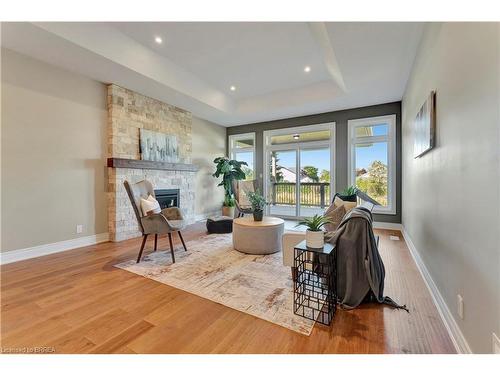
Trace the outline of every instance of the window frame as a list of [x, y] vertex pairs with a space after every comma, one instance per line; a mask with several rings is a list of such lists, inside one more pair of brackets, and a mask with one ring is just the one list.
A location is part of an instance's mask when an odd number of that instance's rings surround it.
[[[356, 185], [356, 156], [355, 149], [358, 144], [383, 142], [387, 142], [388, 152], [388, 203], [387, 207], [375, 206], [373, 212], [379, 214], [383, 214], [396, 215], [397, 198], [396, 189], [397, 170], [396, 143], [396, 114], [389, 115], [348, 120], [348, 179], [349, 185]], [[380, 136], [356, 136], [356, 128], [368, 126], [380, 125], [383, 124], [388, 124], [388, 134]]]
[[[253, 156], [253, 166], [254, 180], [258, 179], [257, 178], [256, 173], [256, 135], [255, 132], [245, 133], [240, 134], [230, 135], [228, 139], [228, 158], [236, 160], [235, 155], [239, 152], [252, 152]], [[242, 140], [246, 140], [251, 138], [253, 141], [253, 146], [251, 146], [240, 148], [234, 147], [235, 142]]]
[[[321, 123], [269, 130], [263, 131], [263, 162], [262, 166], [263, 174], [263, 184], [264, 196], [268, 198], [269, 190], [269, 176], [267, 173], [270, 161], [269, 156], [271, 151], [276, 151], [293, 150], [297, 152], [296, 157], [296, 169], [298, 170], [301, 164], [300, 155], [300, 150], [321, 147], [328, 147], [330, 151], [330, 203], [336, 191], [337, 182], [336, 167], [337, 163], [336, 144], [336, 122], [331, 122]], [[290, 134], [298, 134], [322, 130], [330, 130], [330, 139], [318, 141], [309, 141], [303, 142], [299, 141], [286, 144], [270, 145], [271, 136]], [[296, 216], [279, 216], [288, 219], [301, 219], [304, 217], [297, 216], [300, 211], [300, 206], [296, 206]], [[297, 188], [296, 193], [296, 201], [300, 203], [299, 191]], [[265, 210], [266, 214], [270, 214], [270, 207], [268, 204]]]

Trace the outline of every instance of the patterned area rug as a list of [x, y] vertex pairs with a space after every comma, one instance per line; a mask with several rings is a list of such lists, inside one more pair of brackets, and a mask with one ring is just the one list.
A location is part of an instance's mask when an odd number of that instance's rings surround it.
[[281, 253], [262, 256], [243, 254], [233, 249], [231, 234], [211, 234], [187, 243], [188, 252], [175, 251], [176, 263], [172, 264], [170, 252], [156, 252], [148, 254], [138, 265], [134, 259], [114, 266], [191, 293], [279, 325], [305, 335], [309, 335], [314, 325], [314, 321], [293, 314], [293, 285], [289, 268], [283, 266]]

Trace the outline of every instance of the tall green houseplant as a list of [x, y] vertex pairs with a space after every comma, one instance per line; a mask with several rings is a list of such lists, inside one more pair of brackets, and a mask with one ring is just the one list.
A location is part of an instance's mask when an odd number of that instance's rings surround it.
[[240, 162], [236, 160], [231, 160], [226, 157], [219, 157], [213, 160], [216, 165], [216, 170], [213, 176], [217, 178], [222, 177], [222, 181], [217, 186], [223, 186], [225, 193], [224, 203], [223, 206], [226, 207], [231, 207], [233, 214], [227, 214], [224, 216], [234, 216], [234, 208], [235, 204], [234, 195], [232, 184], [234, 180], [241, 180], [245, 179], [245, 174], [243, 170], [242, 171], [242, 166], [248, 164], [245, 162]]

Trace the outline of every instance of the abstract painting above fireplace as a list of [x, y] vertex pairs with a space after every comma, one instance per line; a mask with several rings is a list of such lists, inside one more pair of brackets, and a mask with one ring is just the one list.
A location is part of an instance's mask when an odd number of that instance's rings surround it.
[[140, 128], [140, 151], [142, 160], [171, 162], [175, 163], [179, 161], [177, 137], [173, 135], [144, 129]]

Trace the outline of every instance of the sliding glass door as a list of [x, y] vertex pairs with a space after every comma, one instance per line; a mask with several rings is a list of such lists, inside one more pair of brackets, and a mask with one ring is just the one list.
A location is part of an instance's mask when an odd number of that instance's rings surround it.
[[325, 208], [329, 206], [330, 200], [330, 148], [326, 147], [322, 148], [305, 148], [299, 148], [299, 153], [301, 177], [299, 181], [300, 192], [299, 217], [310, 217], [324, 212]]
[[297, 160], [297, 153], [295, 149], [291, 150], [282, 149], [270, 151], [269, 158], [269, 181], [268, 185], [272, 204], [269, 211], [270, 215], [277, 216], [292, 217], [296, 216], [296, 204], [297, 200], [296, 181], [295, 173]]
[[264, 191], [270, 204], [268, 210], [268, 215], [290, 218], [309, 217], [323, 212], [331, 201], [334, 181], [333, 171], [334, 161], [333, 156], [334, 124], [322, 124], [295, 128], [283, 129], [264, 132], [264, 139], [265, 144], [264, 151], [265, 168]]

